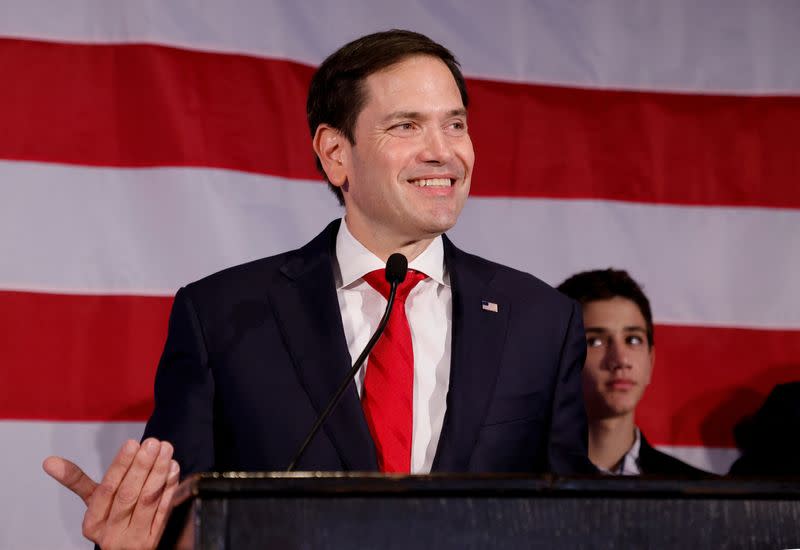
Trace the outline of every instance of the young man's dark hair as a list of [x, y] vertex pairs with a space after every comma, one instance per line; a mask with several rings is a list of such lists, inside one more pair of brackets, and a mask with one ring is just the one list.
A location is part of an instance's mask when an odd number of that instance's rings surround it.
[[[443, 61], [452, 74], [459, 90], [464, 107], [468, 107], [468, 97], [465, 81], [458, 62], [449, 50], [426, 36], [412, 31], [396, 29], [364, 36], [345, 45], [327, 58], [313, 76], [309, 90], [306, 109], [312, 140], [319, 125], [325, 123], [338, 130], [354, 145], [354, 129], [357, 118], [365, 103], [364, 81], [369, 75], [391, 66], [411, 56], [424, 55], [436, 57]], [[344, 200], [341, 188], [328, 184], [343, 206]], [[316, 158], [317, 169], [327, 179], [318, 158]]]
[[625, 270], [617, 270], [611, 268], [603, 270], [596, 270], [581, 272], [572, 276], [559, 285], [557, 289], [582, 305], [595, 301], [620, 297], [628, 299], [635, 303], [640, 311], [645, 321], [648, 344], [651, 348], [654, 344], [654, 335], [652, 315], [649, 301], [639, 285]]

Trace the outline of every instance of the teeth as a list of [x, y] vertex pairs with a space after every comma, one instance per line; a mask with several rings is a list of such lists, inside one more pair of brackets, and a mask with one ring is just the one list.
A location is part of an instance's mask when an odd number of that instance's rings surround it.
[[449, 187], [451, 184], [451, 180], [448, 178], [437, 178], [433, 179], [416, 180], [412, 183], [420, 187]]

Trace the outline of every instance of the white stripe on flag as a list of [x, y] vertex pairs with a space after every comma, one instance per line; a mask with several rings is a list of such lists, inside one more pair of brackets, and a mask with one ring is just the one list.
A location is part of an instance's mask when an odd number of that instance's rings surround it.
[[[225, 267], [301, 246], [343, 211], [320, 182], [307, 182], [221, 170], [173, 168], [143, 169], [105, 169], [0, 161], [0, 233], [17, 237], [0, 241], [0, 289], [111, 294], [171, 295], [179, 286]], [[787, 329], [800, 329], [800, 288], [787, 273], [800, 273], [800, 210], [700, 207], [631, 204], [610, 201], [471, 198], [450, 237], [467, 250], [537, 275], [553, 285], [579, 270], [610, 266], [628, 269], [647, 289], [657, 321], [670, 324]]]
[[209, 0], [144, 0], [136, 2], [121, 0], [74, 0], [67, 11], [58, 0], [8, 0], [0, 8], [0, 36], [88, 43], [153, 43], [195, 49], [290, 59], [316, 65], [343, 43], [362, 34], [392, 28], [407, 28], [428, 34], [451, 49], [462, 62], [467, 74], [484, 78], [606, 88], [762, 94], [800, 92], [800, 72], [796, 70], [797, 30], [800, 26], [800, 13], [795, 2], [732, 0], [649, 2], [618, 0], [576, 5], [557, 0], [523, 0], [446, 2], [432, 1], [403, 2], [358, 0], [292, 2], [288, 0], [239, 0], [234, 3]]

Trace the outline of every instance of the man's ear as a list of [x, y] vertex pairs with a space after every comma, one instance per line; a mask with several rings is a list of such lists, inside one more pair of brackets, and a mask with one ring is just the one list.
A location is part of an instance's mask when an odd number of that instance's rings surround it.
[[313, 148], [320, 161], [324, 171], [331, 184], [337, 187], [343, 186], [347, 180], [347, 174], [346, 165], [349, 143], [346, 137], [338, 130], [326, 124], [320, 124], [315, 133], [313, 140]]

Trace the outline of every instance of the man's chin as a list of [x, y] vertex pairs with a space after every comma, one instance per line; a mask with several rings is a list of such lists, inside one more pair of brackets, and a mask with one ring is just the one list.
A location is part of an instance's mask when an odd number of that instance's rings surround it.
[[452, 229], [457, 223], [461, 210], [456, 211], [450, 211], [435, 213], [423, 226], [427, 231], [430, 234], [438, 236]]
[[424, 216], [426, 217], [419, 216], [414, 218], [408, 217], [398, 225], [394, 227], [397, 235], [403, 235], [403, 240], [408, 244], [433, 239], [452, 229], [456, 224], [458, 217], [451, 212], [442, 212], [437, 215]]
[[620, 418], [630, 415], [635, 409], [635, 405], [616, 403], [606, 403], [587, 408], [587, 413], [590, 419], [603, 420], [608, 420]]

